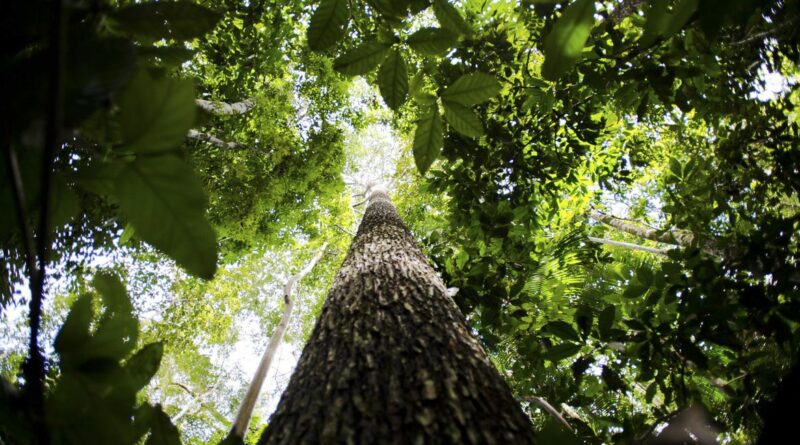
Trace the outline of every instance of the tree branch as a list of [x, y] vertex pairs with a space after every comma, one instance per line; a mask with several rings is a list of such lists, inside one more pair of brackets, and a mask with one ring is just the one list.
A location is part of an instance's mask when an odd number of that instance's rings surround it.
[[240, 407], [228, 437], [235, 436], [243, 440], [262, 386], [275, 354], [287, 328], [293, 307], [293, 302], [291, 294], [295, 285], [309, 273], [323, 256], [328, 244], [326, 241], [319, 249], [314, 257], [308, 262], [304, 268], [288, 279], [283, 288], [283, 294], [285, 306], [281, 319], [269, 342]]
[[206, 111], [213, 114], [226, 116], [243, 114], [249, 111], [256, 105], [252, 97], [239, 102], [230, 103], [214, 101], [210, 101], [202, 99], [196, 99], [195, 102], [197, 106]]
[[587, 240], [597, 243], [609, 245], [635, 250], [643, 251], [655, 254], [662, 255], [666, 256], [669, 249], [662, 249], [646, 246], [630, 243], [603, 238], [599, 238], [587, 236]]
[[519, 397], [518, 400], [535, 404], [541, 408], [549, 414], [559, 422], [563, 426], [570, 431], [574, 432], [573, 428], [557, 410], [544, 399], [540, 397], [536, 396], [526, 396], [524, 397]]
[[190, 129], [187, 135], [187, 138], [204, 142], [216, 146], [220, 148], [229, 149], [244, 149], [244, 146], [235, 142], [227, 142], [207, 133], [205, 133], [192, 129]]

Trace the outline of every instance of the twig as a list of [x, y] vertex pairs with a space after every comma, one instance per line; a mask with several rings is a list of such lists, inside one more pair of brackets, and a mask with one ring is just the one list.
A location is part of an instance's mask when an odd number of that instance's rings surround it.
[[557, 410], [544, 399], [540, 397], [536, 396], [526, 396], [518, 398], [519, 401], [523, 401], [536, 404], [558, 421], [560, 424], [573, 433], [574, 431], [572, 427]]
[[643, 251], [655, 254], [666, 256], [668, 255], [668, 249], [662, 249], [630, 243], [608, 239], [589, 236], [587, 236], [587, 240], [597, 243], [609, 245], [635, 250]]

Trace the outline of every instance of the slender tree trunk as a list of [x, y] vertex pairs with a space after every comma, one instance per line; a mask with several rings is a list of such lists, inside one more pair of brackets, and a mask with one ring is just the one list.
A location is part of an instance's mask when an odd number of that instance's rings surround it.
[[277, 408], [260, 440], [259, 444], [410, 444], [433, 443], [534, 444], [532, 427], [503, 379], [492, 365], [441, 281], [409, 234], [386, 194], [377, 190], [371, 194], [369, 204], [348, 254], [334, 281], [316, 325]]
[[230, 433], [231, 434], [243, 439], [250, 421], [252, 413], [259, 396], [263, 382], [269, 370], [272, 361], [287, 329], [294, 303], [291, 295], [296, 284], [308, 274], [322, 257], [328, 244], [326, 241], [319, 249], [317, 253], [306, 265], [302, 270], [288, 279], [283, 288], [284, 304], [284, 310], [280, 321], [268, 344], [238, 412]]

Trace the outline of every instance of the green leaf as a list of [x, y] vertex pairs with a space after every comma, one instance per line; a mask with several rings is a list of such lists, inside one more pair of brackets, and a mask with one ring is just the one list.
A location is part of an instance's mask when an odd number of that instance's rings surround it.
[[56, 337], [54, 343], [54, 348], [61, 358], [62, 362], [69, 361], [68, 357], [73, 350], [78, 349], [88, 341], [90, 337], [89, 327], [93, 317], [92, 302], [92, 295], [88, 294], [83, 294], [72, 305], [70, 311]]
[[125, 32], [154, 40], [166, 39], [187, 40], [200, 37], [212, 30], [223, 15], [190, 1], [160, 1], [154, 2], [131, 4], [111, 13], [110, 16]]
[[188, 164], [172, 154], [155, 157], [140, 158], [126, 166], [115, 182], [115, 196], [126, 219], [135, 227], [138, 237], [171, 257], [191, 274], [207, 279], [212, 278], [216, 270], [217, 250], [216, 237], [213, 229], [204, 216], [206, 196]]
[[442, 126], [441, 117], [438, 111], [438, 106], [435, 101], [428, 105], [427, 110], [423, 110], [423, 114], [417, 123], [413, 144], [413, 153], [416, 165], [420, 173], [424, 175], [429, 168], [439, 155], [443, 144]]
[[545, 358], [553, 362], [557, 362], [561, 360], [572, 356], [576, 354], [580, 351], [581, 346], [577, 344], [571, 343], [562, 343], [552, 347], [547, 350], [544, 355]]
[[156, 405], [152, 411], [151, 426], [151, 431], [150, 435], [144, 445], [180, 445], [181, 442], [179, 433], [177, 429], [172, 423], [169, 417], [163, 411], [160, 405]]
[[545, 79], [555, 81], [565, 73], [579, 60], [584, 46], [589, 36], [594, 23], [594, 17], [595, 7], [594, 0], [576, 0], [565, 8], [563, 13], [545, 40], [544, 46], [545, 60], [542, 67], [542, 74]]
[[92, 286], [96, 289], [103, 299], [107, 307], [113, 311], [126, 311], [131, 312], [133, 308], [127, 295], [127, 292], [119, 277], [111, 273], [103, 271], [96, 273], [92, 281]]
[[307, 38], [309, 46], [313, 51], [321, 51], [331, 47], [344, 37], [349, 19], [349, 5], [348, 0], [322, 0], [312, 16], [310, 22], [307, 32]]
[[138, 70], [121, 96], [118, 104], [120, 108], [117, 118], [120, 126], [123, 143], [119, 150], [127, 150], [139, 153], [155, 153], [175, 150], [179, 148], [195, 120], [196, 108], [194, 101], [195, 97], [193, 85], [190, 81], [174, 79], [146, 70]]
[[408, 76], [405, 61], [399, 52], [392, 50], [383, 62], [378, 73], [378, 84], [380, 91], [385, 103], [392, 109], [397, 110], [406, 100], [408, 92]]
[[439, 56], [446, 54], [457, 42], [457, 36], [446, 30], [440, 28], [426, 27], [417, 31], [408, 38], [407, 42], [411, 48], [424, 55]]
[[134, 354], [126, 363], [125, 368], [131, 379], [131, 384], [135, 387], [137, 391], [147, 385], [159, 368], [163, 353], [163, 344], [159, 341], [145, 346]]
[[119, 242], [120, 245], [124, 245], [128, 243], [135, 233], [135, 229], [134, 228], [131, 224], [127, 224], [124, 229], [120, 237]]
[[443, 101], [444, 111], [444, 116], [448, 123], [458, 132], [469, 137], [480, 137], [484, 132], [481, 122], [477, 115], [470, 109], [456, 102]]
[[616, 315], [616, 307], [613, 305], [608, 305], [599, 313], [598, 318], [598, 330], [601, 338], [608, 338], [609, 335], [615, 321]]
[[365, 74], [371, 71], [379, 65], [385, 58], [390, 45], [378, 42], [367, 42], [346, 53], [335, 60], [334, 65], [334, 69], [343, 74], [351, 76]]
[[624, 390], [628, 387], [618, 374], [613, 370], [607, 366], [604, 365], [601, 373], [601, 377], [609, 389], [614, 390]]
[[475, 105], [489, 100], [500, 92], [501, 86], [497, 79], [487, 74], [479, 72], [475, 72], [462, 76], [445, 89], [441, 96], [443, 100], [455, 102], [465, 106]]
[[433, 5], [433, 9], [435, 16], [441, 27], [453, 33], [458, 34], [468, 35], [472, 33], [472, 29], [455, 7], [445, 0], [434, 0]]
[[85, 357], [109, 359], [116, 362], [124, 357], [135, 347], [138, 334], [138, 321], [133, 314], [133, 307], [130, 301], [125, 288], [117, 275], [106, 272], [97, 272], [92, 281], [92, 285], [103, 299], [106, 309], [93, 336], [90, 344], [86, 346], [84, 353]]
[[623, 297], [632, 299], [637, 298], [645, 294], [650, 287], [634, 282], [627, 286], [623, 293]]
[[542, 115], [550, 113], [554, 107], [555, 97], [551, 91], [546, 91], [536, 88], [529, 91], [528, 97], [523, 104], [523, 110], [529, 110], [533, 109], [538, 114]]
[[698, 6], [698, 0], [681, 0], [674, 8], [672, 14], [668, 10], [669, 2], [666, 0], [653, 0], [647, 12], [647, 18], [641, 38], [639, 40], [640, 47], [647, 47], [653, 44], [658, 38], [667, 39], [680, 31], [695, 12]]
[[568, 340], [579, 341], [580, 337], [576, 331], [569, 323], [562, 321], [554, 321], [546, 324], [543, 328], [543, 330], [559, 337], [564, 340]]

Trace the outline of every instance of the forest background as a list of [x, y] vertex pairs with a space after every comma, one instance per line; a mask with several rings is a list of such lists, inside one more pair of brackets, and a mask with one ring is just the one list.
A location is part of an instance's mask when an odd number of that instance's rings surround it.
[[290, 2], [212, 0], [208, 2], [38, 1], [10, 2], [2, 19], [3, 180], [0, 186], [0, 290], [3, 393], [0, 432], [7, 443], [31, 443], [38, 424], [68, 442], [155, 438], [184, 443], [216, 443], [227, 434], [260, 354], [281, 319], [283, 285], [324, 247], [322, 259], [299, 284], [292, 321], [246, 440], [254, 443], [280, 395], [363, 213], [363, 187], [378, 181], [388, 185], [400, 213], [535, 426], [550, 435], [554, 418], [586, 443], [641, 443], [695, 412], [694, 441], [715, 435], [724, 443], [768, 442], [771, 428], [789, 427], [771, 403], [778, 393], [790, 398], [799, 341], [798, 261], [797, 28], [800, 10], [796, 1], [647, 0], [569, 1], [398, 0]]

